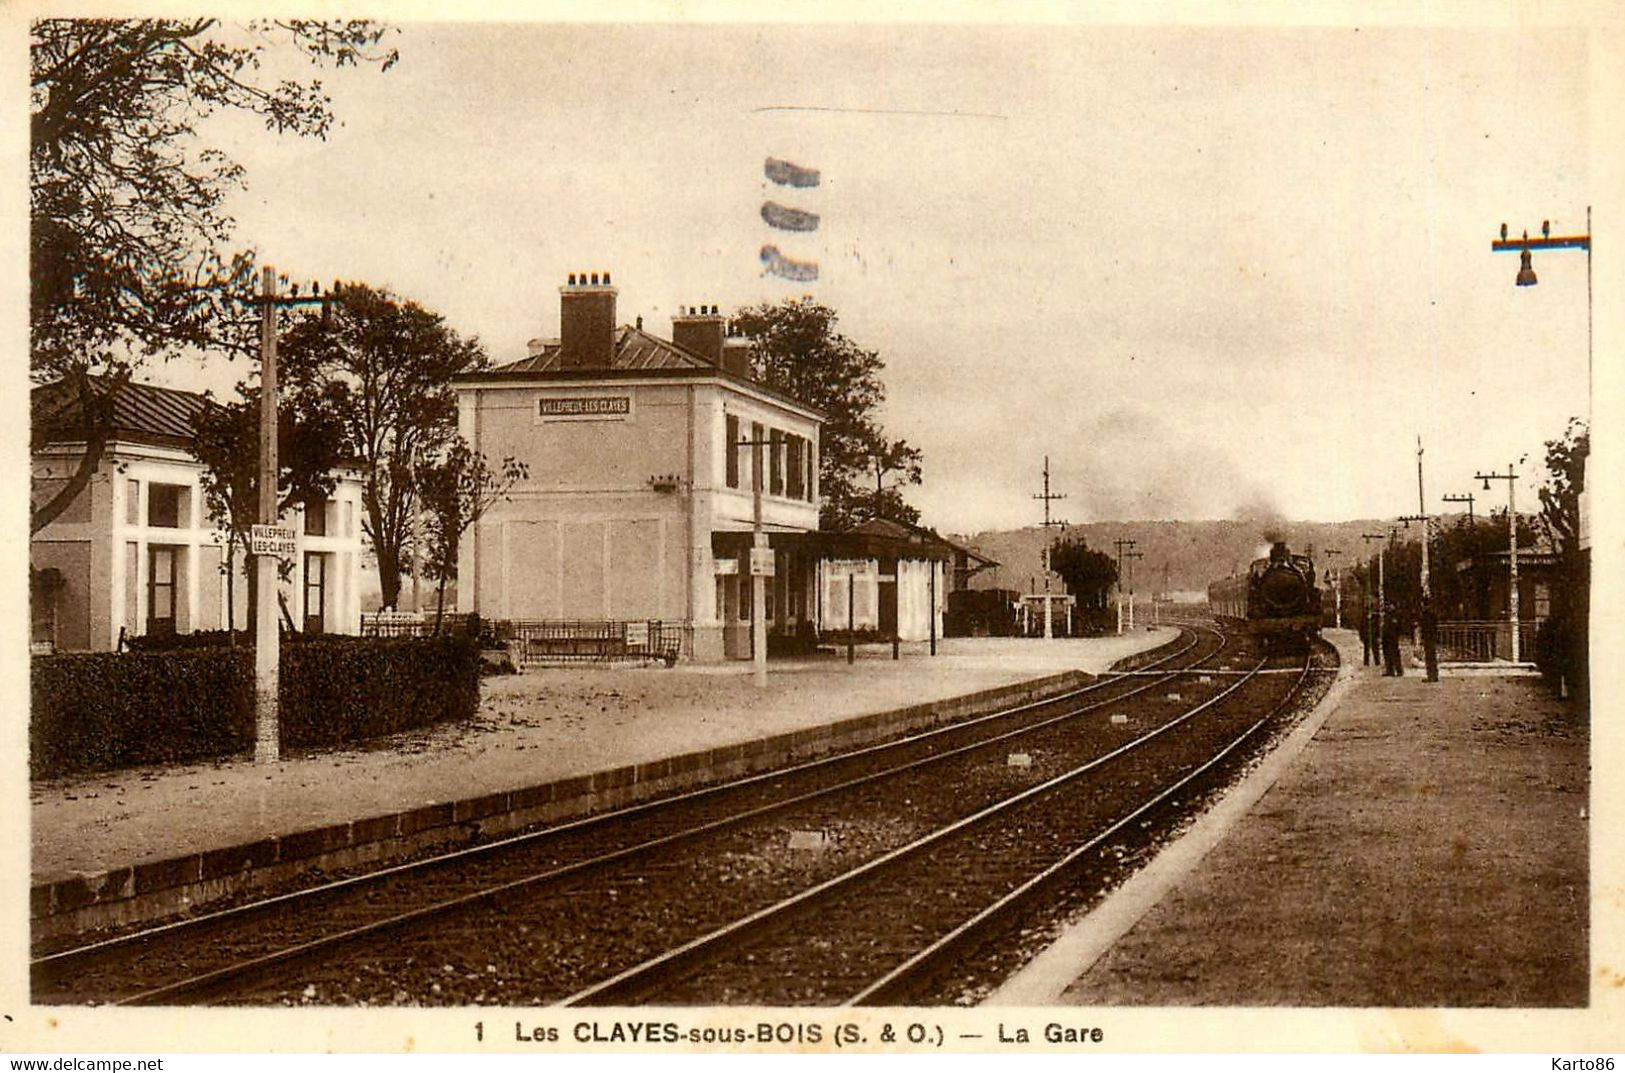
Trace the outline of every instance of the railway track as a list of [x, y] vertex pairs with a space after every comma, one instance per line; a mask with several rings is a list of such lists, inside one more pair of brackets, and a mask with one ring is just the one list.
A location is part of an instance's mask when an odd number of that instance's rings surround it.
[[[848, 753], [453, 852], [38, 956], [30, 964], [35, 1002], [145, 1004], [196, 1001], [230, 992], [233, 983], [357, 942], [603, 867], [617, 861], [663, 849], [833, 791], [875, 780], [1154, 688], [1161, 677], [1144, 682], [1108, 674], [1068, 694]], [[1142, 672], [1164, 666], [1173, 675], [1224, 647], [1210, 631], [1187, 634], [1136, 669]]]
[[[1139, 741], [1169, 740], [1244, 686], [1272, 678], [1227, 676], [1210, 664], [1224, 654], [1224, 639], [1198, 633], [1155, 662], [1163, 673], [1110, 675], [1069, 695], [771, 775], [760, 776], [143, 933], [35, 959], [35, 1002], [175, 1003], [209, 1001], [276, 1004], [294, 995], [320, 1002], [606, 1001], [617, 987], [655, 1000], [738, 1001], [826, 1002], [849, 986], [791, 961], [777, 971], [782, 980], [819, 981], [814, 991], [760, 987], [764, 972], [750, 958], [741, 984], [717, 966], [675, 974], [670, 965], [701, 966], [692, 951], [634, 977], [653, 945], [688, 946], [760, 913], [763, 922], [831, 916], [835, 910], [808, 891], [863, 890], [858, 916], [883, 919], [867, 902], [886, 886], [920, 912], [918, 879], [889, 881], [890, 860], [953, 859], [955, 855], [1032, 863], [1054, 857], [1053, 848], [1000, 844], [982, 814], [1017, 809], [1032, 825], [1065, 786], [1091, 781], [1073, 768], [1122, 770], [1149, 754]], [[852, 852], [819, 853], [778, 873], [728, 883], [726, 867], [787, 830], [829, 831], [921, 796], [951, 786], [947, 799], [908, 809], [883, 839], [867, 838]], [[937, 937], [959, 945], [991, 925], [959, 921]], [[1195, 706], [1152, 694], [1177, 681], [1181, 697], [1203, 689], [1213, 696]], [[998, 898], [1017, 890], [1002, 867], [985, 869]], [[893, 951], [891, 962], [939, 963], [943, 956]], [[1012, 748], [1037, 763], [1004, 766]], [[1122, 728], [1097, 713], [1130, 711]], [[999, 804], [1015, 782], [1023, 805]], [[743, 944], [759, 950], [769, 937], [762, 931]], [[884, 994], [915, 986], [899, 978]]]
[[[802, 891], [570, 996], [566, 1005], [683, 1004], [905, 1004], [937, 997], [929, 982], [933, 973], [1008, 924], [1024, 902], [1123, 829], [1184, 790], [1239, 748], [1293, 695], [1290, 689], [1262, 714], [1232, 712], [1195, 731], [1211, 746], [1204, 760], [1190, 761], [1188, 749], [1168, 750], [1170, 739], [1241, 692], [1265, 665], [1262, 659], [1249, 673], [1209, 699], [1114, 750], [995, 803], [808, 890]], [[1311, 663], [1306, 657], [1292, 688], [1307, 678]]]

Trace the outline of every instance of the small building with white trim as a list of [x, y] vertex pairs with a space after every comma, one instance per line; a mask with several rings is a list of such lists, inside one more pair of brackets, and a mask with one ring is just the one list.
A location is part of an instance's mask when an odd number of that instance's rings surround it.
[[[53, 521], [32, 536], [30, 543], [31, 644], [35, 651], [105, 651], [117, 648], [122, 637], [226, 628], [229, 610], [238, 629], [247, 629], [247, 556], [234, 555], [234, 583], [226, 584], [226, 536], [210, 519], [204, 502], [201, 463], [190, 453], [193, 417], [211, 403], [198, 393], [127, 382], [113, 399], [112, 432], [90, 481]], [[290, 575], [280, 586], [281, 599], [295, 627], [304, 631], [353, 634], [359, 632], [360, 480], [354, 471], [342, 471], [328, 501], [295, 509], [289, 523], [298, 534]], [[86, 453], [84, 441], [60, 440], [36, 447], [31, 456], [31, 498], [36, 505], [49, 499], [70, 480]], [[57, 414], [52, 427], [72, 427], [72, 401], [64, 384], [34, 388], [35, 404]]]

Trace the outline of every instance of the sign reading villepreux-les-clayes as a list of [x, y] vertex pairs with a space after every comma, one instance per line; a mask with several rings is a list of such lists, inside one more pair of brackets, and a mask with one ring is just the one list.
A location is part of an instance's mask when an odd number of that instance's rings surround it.
[[590, 397], [542, 398], [538, 400], [538, 417], [544, 419], [613, 419], [631, 416], [631, 396]]
[[250, 541], [250, 550], [253, 555], [270, 555], [280, 557], [289, 557], [295, 554], [297, 549], [295, 529], [288, 527], [256, 524], [251, 526]]

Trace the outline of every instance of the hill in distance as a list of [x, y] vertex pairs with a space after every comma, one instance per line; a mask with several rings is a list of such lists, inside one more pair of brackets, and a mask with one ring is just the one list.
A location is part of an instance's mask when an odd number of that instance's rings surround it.
[[[1046, 545], [1063, 534], [1075, 540], [1082, 538], [1090, 548], [1116, 557], [1115, 539], [1135, 540], [1134, 550], [1145, 556], [1133, 562], [1133, 588], [1142, 595], [1167, 593], [1205, 598], [1208, 583], [1244, 570], [1253, 560], [1267, 554], [1271, 538], [1284, 539], [1293, 553], [1312, 552], [1317, 572], [1345, 569], [1375, 554], [1378, 542], [1361, 540], [1364, 533], [1387, 533], [1392, 521], [1358, 520], [1337, 523], [1242, 520], [1102, 522], [1056, 527], [1046, 532], [1041, 525], [949, 537], [1001, 563], [972, 576], [971, 588], [1001, 588], [1029, 592], [1043, 589], [1042, 553]], [[1398, 530], [1400, 542], [1419, 540], [1419, 527]], [[1445, 516], [1437, 524], [1454, 524], [1454, 516]]]

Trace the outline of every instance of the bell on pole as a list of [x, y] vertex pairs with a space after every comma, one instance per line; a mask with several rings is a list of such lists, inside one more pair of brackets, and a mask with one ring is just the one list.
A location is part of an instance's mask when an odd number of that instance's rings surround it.
[[1531, 286], [1537, 284], [1537, 277], [1532, 268], [1532, 254], [1527, 249], [1521, 252], [1521, 266], [1515, 280], [1517, 286]]

